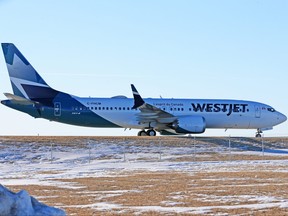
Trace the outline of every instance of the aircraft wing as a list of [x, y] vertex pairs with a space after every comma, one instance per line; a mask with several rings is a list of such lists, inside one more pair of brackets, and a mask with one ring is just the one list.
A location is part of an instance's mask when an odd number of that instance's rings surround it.
[[137, 113], [138, 119], [138, 121], [141, 123], [147, 123], [156, 122], [164, 124], [166, 124], [174, 122], [174, 121], [178, 118], [173, 115], [159, 108], [145, 102], [142, 98], [133, 84], [131, 84], [134, 100], [134, 107], [133, 105], [132, 109], [138, 109], [141, 111], [138, 115]]

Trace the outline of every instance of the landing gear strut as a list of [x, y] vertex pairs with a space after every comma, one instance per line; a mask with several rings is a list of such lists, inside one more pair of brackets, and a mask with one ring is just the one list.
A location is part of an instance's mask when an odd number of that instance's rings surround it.
[[138, 136], [156, 136], [156, 131], [152, 129], [150, 129], [146, 131], [144, 130], [142, 130], [138, 132]]
[[257, 129], [257, 131], [255, 137], [260, 138], [261, 137], [261, 133], [264, 133], [260, 130], [262, 129]]

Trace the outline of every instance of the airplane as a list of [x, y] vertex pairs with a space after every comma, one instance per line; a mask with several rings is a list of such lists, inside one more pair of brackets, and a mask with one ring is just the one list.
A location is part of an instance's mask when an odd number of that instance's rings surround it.
[[68, 94], [51, 88], [37, 72], [16, 47], [13, 43], [2, 43], [2, 47], [14, 95], [10, 93], [4, 93], [8, 100], [1, 100], [2, 104], [13, 109], [26, 113], [35, 118], [43, 118], [52, 121], [81, 126], [92, 127], [112, 128], [139, 129], [138, 136], [156, 136], [156, 131], [163, 135], [174, 135], [199, 134], [204, 133], [206, 129], [256, 129], [256, 137], [261, 137], [261, 133], [265, 130], [271, 129], [275, 126], [287, 120], [287, 117], [270, 106], [265, 104], [252, 101], [241, 100], [213, 99], [143, 99], [133, 84], [131, 86], [133, 98], [128, 98], [124, 96], [117, 96], [109, 98], [92, 98], [88, 97], [84, 98]]

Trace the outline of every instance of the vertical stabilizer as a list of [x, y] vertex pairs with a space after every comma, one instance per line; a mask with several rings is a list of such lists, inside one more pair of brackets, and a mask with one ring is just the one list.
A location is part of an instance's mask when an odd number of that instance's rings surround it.
[[10, 79], [14, 94], [17, 96], [23, 97], [27, 99], [36, 100], [40, 98], [50, 98], [55, 96], [58, 92], [49, 87], [47, 84], [27, 60], [16, 47], [13, 43], [2, 43], [2, 47], [7, 67], [9, 74]]

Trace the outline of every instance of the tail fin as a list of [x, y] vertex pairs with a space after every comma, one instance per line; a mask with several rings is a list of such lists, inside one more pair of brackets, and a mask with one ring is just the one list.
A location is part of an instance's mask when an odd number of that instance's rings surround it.
[[9, 74], [12, 87], [15, 95], [31, 100], [40, 100], [44, 98], [53, 98], [57, 95], [58, 91], [52, 89], [43, 79], [26, 59], [16, 47], [13, 43], [2, 43], [2, 47], [5, 58], [6, 63]]

